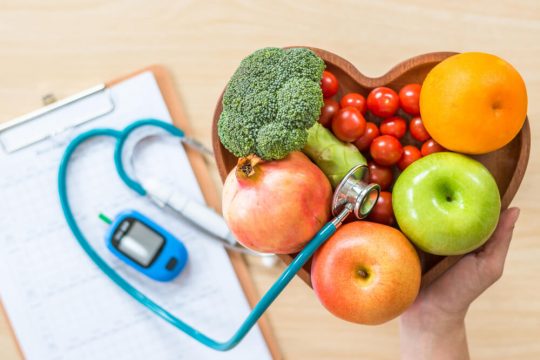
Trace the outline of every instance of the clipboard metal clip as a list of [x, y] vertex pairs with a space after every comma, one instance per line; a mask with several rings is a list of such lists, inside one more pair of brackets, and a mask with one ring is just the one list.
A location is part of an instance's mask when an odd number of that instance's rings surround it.
[[115, 107], [114, 101], [109, 90], [103, 83], [68, 98], [51, 103], [37, 110], [9, 121], [0, 125], [0, 143], [5, 151], [9, 154], [25, 148], [47, 139], [53, 139], [60, 134], [108, 114], [114, 111]]

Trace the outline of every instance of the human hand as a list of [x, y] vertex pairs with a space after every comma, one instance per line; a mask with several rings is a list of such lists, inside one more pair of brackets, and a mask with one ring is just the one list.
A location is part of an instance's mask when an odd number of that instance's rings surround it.
[[519, 208], [512, 208], [506, 210], [502, 213], [496, 230], [486, 244], [475, 251], [466, 255], [434, 282], [421, 290], [415, 302], [400, 318], [401, 326], [402, 359], [468, 359], [468, 353], [464, 322], [465, 316], [470, 304], [490, 286], [500, 278], [503, 272], [505, 260], [512, 236], [514, 225], [519, 215]]

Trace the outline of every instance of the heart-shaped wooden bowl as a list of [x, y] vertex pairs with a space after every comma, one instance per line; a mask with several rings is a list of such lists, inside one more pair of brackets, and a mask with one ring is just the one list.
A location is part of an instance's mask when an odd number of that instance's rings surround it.
[[[409, 83], [422, 83], [430, 70], [437, 64], [448, 57], [455, 54], [451, 52], [441, 52], [429, 53], [417, 56], [400, 63], [383, 76], [375, 78], [369, 78], [361, 73], [350, 63], [337, 55], [325, 50], [309, 47], [313, 51], [325, 61], [327, 69], [333, 73], [339, 80], [339, 91], [335, 98], [339, 99], [343, 95], [350, 92], [357, 92], [367, 97], [368, 93], [375, 87], [386, 86], [398, 91], [403, 86]], [[485, 165], [495, 178], [501, 195], [503, 209], [508, 207], [515, 195], [523, 178], [527, 166], [530, 148], [530, 132], [529, 123], [527, 118], [520, 132], [507, 146], [493, 152], [474, 157]], [[212, 140], [216, 160], [220, 175], [223, 181], [237, 162], [237, 158], [225, 149], [220, 142], [217, 132], [217, 122], [222, 111], [222, 95], [217, 104], [214, 115]], [[423, 275], [422, 282], [423, 287], [428, 284], [459, 260], [460, 256], [441, 257], [418, 251], [421, 259]], [[309, 275], [310, 267], [309, 262], [299, 274], [306, 283], [311, 284]], [[294, 254], [289, 255], [280, 255], [281, 259], [288, 263], [294, 258]], [[409, 137], [405, 142], [414, 143], [414, 140]], [[405, 117], [410, 118], [405, 114], [401, 114]]]

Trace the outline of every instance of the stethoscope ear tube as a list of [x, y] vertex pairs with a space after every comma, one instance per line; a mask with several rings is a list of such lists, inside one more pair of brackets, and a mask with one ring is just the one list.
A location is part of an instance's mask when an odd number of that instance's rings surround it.
[[231, 245], [236, 244], [236, 240], [230, 231], [222, 216], [212, 209], [189, 198], [169, 185], [164, 184], [153, 178], [143, 179], [143, 186], [151, 200], [159, 206], [163, 207], [167, 206], [192, 222], [200, 228], [206, 231], [220, 239], [224, 240]]
[[[161, 133], [152, 133], [140, 138], [134, 143], [130, 149], [130, 156], [124, 157], [122, 153], [124, 152], [121, 146], [117, 146], [117, 160], [126, 159], [131, 169], [132, 180], [142, 185], [141, 187], [145, 192], [150, 201], [160, 208], [168, 208], [189, 221], [203, 231], [209, 234], [223, 246], [231, 251], [262, 257], [274, 257], [270, 254], [264, 254], [253, 251], [238, 244], [236, 239], [229, 229], [223, 217], [213, 209], [205, 205], [193, 200], [177, 189], [153, 177], [144, 177], [142, 178], [137, 175], [134, 157], [137, 153], [138, 146], [142, 144], [149, 139], [165, 139], [171, 136], [170, 132]], [[186, 137], [180, 137], [180, 143], [185, 144], [200, 153], [207, 155], [212, 155], [212, 152], [195, 139]], [[175, 137], [178, 138], [179, 134], [174, 134]], [[123, 141], [122, 146], [128, 143]]]
[[154, 179], [144, 179], [143, 186], [147, 193], [148, 198], [159, 207], [164, 208], [169, 208], [194, 224], [202, 230], [210, 234], [215, 238], [219, 240], [224, 247], [233, 251], [255, 256], [260, 256], [264, 257], [273, 256], [272, 254], [266, 254], [258, 253], [238, 245], [236, 238], [230, 231], [223, 217], [212, 209], [208, 207], [190, 199], [173, 188]]

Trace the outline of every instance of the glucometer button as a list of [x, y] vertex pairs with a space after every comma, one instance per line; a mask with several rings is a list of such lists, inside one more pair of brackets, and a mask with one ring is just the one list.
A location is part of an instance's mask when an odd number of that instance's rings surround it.
[[178, 260], [176, 258], [172, 257], [168, 262], [166, 265], [166, 269], [170, 271], [173, 270], [178, 262]]

